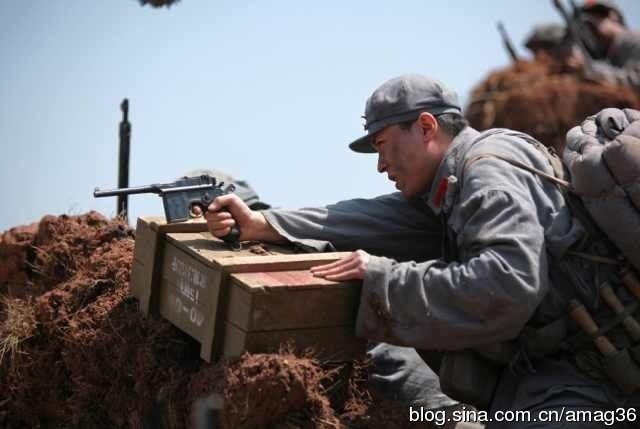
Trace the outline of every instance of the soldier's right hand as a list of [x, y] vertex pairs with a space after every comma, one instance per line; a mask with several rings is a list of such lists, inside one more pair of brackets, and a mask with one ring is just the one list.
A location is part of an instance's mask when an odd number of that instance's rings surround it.
[[266, 221], [263, 215], [258, 212], [251, 210], [243, 200], [236, 195], [231, 193], [217, 197], [209, 206], [204, 216], [207, 222], [208, 229], [211, 234], [218, 238], [223, 237], [229, 234], [232, 227], [237, 226], [240, 231], [240, 240], [245, 241], [258, 239], [258, 233]]

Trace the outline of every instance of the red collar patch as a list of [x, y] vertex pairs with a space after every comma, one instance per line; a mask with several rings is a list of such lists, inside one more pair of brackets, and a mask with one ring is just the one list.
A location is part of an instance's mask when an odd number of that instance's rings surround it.
[[435, 194], [433, 202], [434, 202], [435, 207], [440, 208], [442, 205], [443, 200], [447, 190], [449, 182], [446, 178], [442, 178], [439, 184]]

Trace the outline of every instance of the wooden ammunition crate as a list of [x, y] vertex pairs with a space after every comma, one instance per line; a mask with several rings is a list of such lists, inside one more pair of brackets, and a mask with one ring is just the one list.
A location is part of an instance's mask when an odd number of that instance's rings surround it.
[[162, 218], [138, 218], [131, 285], [132, 294], [139, 299], [141, 312], [159, 314], [201, 343], [201, 357], [208, 361], [220, 357], [238, 356], [244, 352], [276, 352], [284, 342], [290, 342], [296, 350], [313, 348], [320, 358], [330, 360], [348, 359], [362, 352], [365, 342], [354, 337], [354, 327], [361, 286], [359, 282], [333, 282], [313, 277], [307, 269], [312, 266], [330, 262], [344, 256], [348, 253], [296, 253], [290, 248], [272, 245], [252, 245], [237, 251], [231, 250], [222, 242], [210, 236], [203, 222], [189, 222], [167, 225]]

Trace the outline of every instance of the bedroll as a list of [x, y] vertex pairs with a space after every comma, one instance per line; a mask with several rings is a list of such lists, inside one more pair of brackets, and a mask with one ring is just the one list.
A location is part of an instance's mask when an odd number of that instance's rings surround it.
[[609, 108], [603, 110], [596, 115], [588, 117], [582, 124], [571, 129], [567, 134], [567, 143], [563, 155], [563, 160], [569, 170], [573, 187], [580, 197], [590, 215], [600, 228], [620, 250], [626, 258], [636, 269], [640, 270], [640, 111], [631, 109], [621, 109]]

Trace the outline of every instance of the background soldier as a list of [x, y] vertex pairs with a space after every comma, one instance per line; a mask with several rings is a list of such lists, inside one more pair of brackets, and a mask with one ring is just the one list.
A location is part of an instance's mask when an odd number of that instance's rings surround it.
[[612, 1], [600, 0], [587, 2], [577, 11], [577, 18], [583, 31], [582, 37], [594, 60], [592, 67], [585, 67], [584, 58], [577, 58], [574, 62], [574, 67], [582, 67], [586, 76], [589, 78], [627, 86], [640, 91], [640, 34], [632, 31], [626, 27], [623, 14]]
[[560, 24], [552, 23], [536, 25], [524, 41], [524, 45], [533, 55], [533, 60], [549, 64], [555, 64], [562, 65], [570, 54], [571, 44], [567, 39], [566, 28]]

